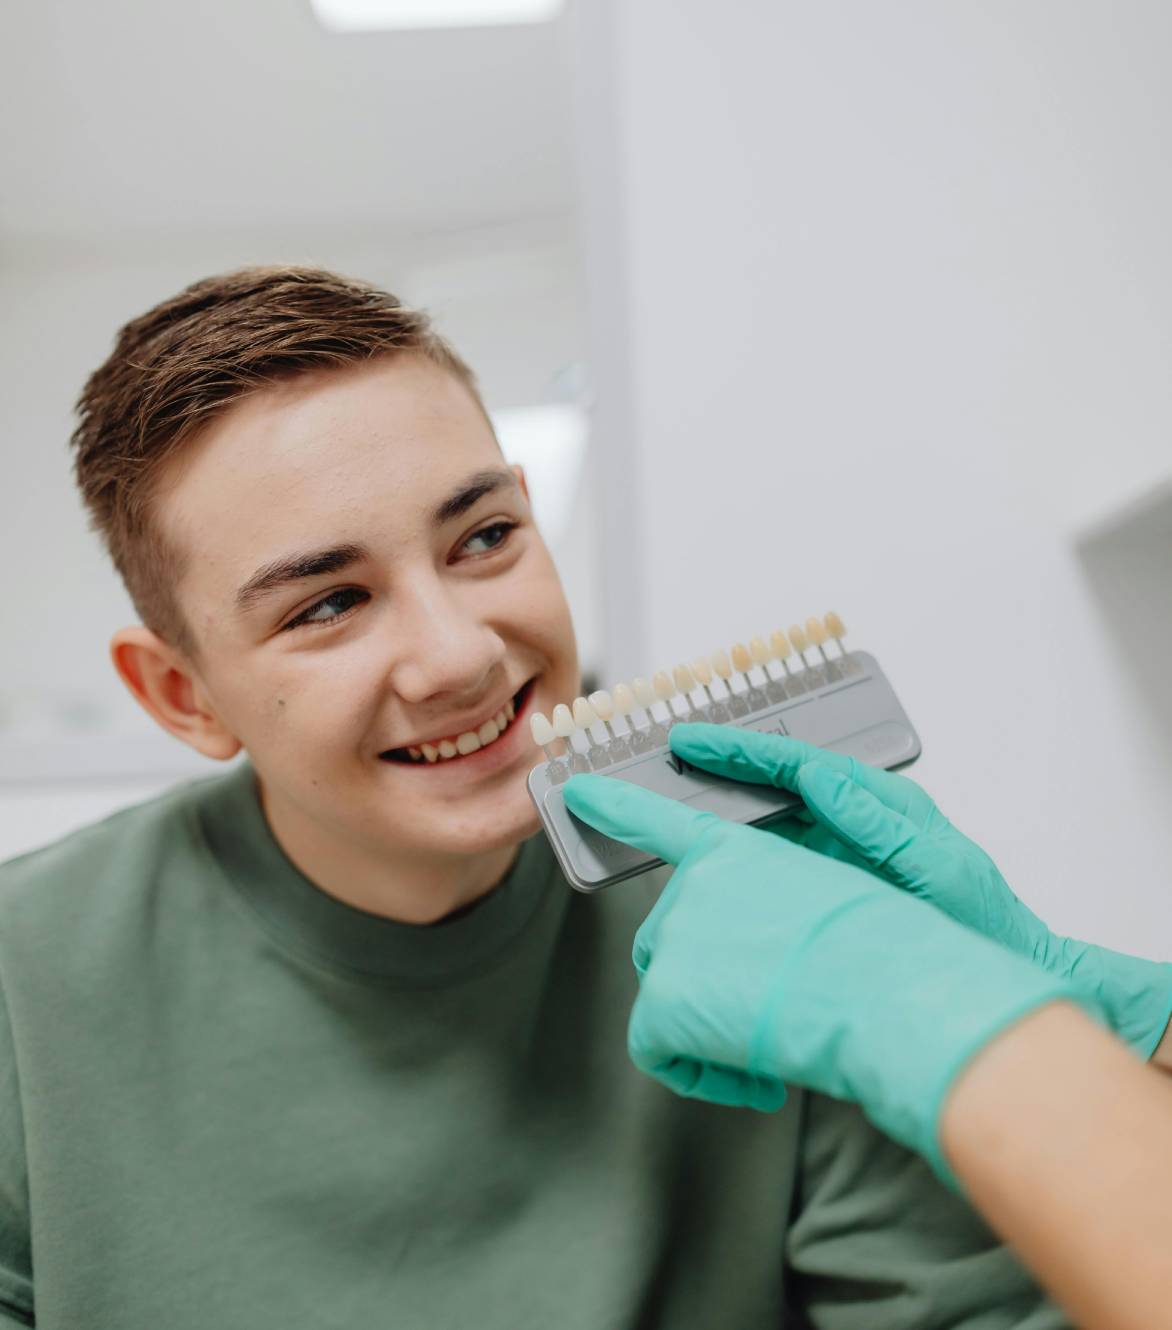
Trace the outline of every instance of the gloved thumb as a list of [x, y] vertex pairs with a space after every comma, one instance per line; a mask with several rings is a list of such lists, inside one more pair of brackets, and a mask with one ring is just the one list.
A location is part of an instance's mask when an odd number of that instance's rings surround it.
[[795, 783], [796, 790], [817, 822], [853, 851], [868, 867], [893, 884], [920, 895], [930, 867], [923, 862], [923, 836], [916, 824], [899, 812], [888, 807], [861, 785], [823, 764], [810, 762], [799, 769]]
[[621, 778], [592, 775], [573, 775], [563, 788], [566, 805], [575, 816], [606, 835], [652, 854], [675, 867], [705, 830], [722, 823], [715, 815], [690, 808], [687, 804], [663, 796]]

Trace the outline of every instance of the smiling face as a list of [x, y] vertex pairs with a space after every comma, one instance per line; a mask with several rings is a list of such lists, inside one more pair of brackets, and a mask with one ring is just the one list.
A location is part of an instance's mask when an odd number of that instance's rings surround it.
[[514, 844], [537, 829], [524, 778], [536, 759], [527, 716], [577, 693], [578, 665], [569, 611], [551, 557], [533, 521], [523, 482], [503, 461], [490, 426], [468, 390], [453, 375], [423, 357], [405, 354], [300, 376], [265, 388], [228, 409], [166, 472], [155, 503], [156, 521], [187, 562], [177, 596], [199, 648], [194, 684], [219, 723], [244, 745], [260, 779], [266, 812], [280, 839], [297, 844], [299, 861], [423, 862], [477, 854]]

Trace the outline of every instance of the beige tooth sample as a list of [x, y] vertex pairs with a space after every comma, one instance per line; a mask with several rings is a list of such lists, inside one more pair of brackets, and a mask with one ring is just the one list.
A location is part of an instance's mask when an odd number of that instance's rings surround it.
[[647, 680], [641, 677], [637, 677], [632, 680], [632, 688], [634, 696], [640, 707], [648, 711], [655, 701], [655, 695]]
[[673, 681], [678, 692], [687, 696], [696, 686], [696, 680], [692, 672], [687, 665], [679, 664], [673, 668]]
[[829, 612], [824, 617], [824, 624], [829, 634], [837, 640], [846, 635], [846, 629], [843, 621], [837, 613]]
[[711, 683], [713, 675], [710, 662], [705, 657], [700, 656], [692, 663], [691, 670], [699, 684], [704, 687]]
[[429, 743], [424, 743], [420, 745], [423, 756], [429, 764], [437, 761], [439, 754], [438, 748]]
[[731, 649], [731, 662], [734, 669], [742, 673], [747, 673], [753, 664], [748, 651], [744, 644], [737, 642]]
[[540, 712], [533, 712], [530, 718], [531, 733], [534, 743], [543, 748], [555, 742], [557, 737], [553, 728], [546, 716]]
[[674, 695], [676, 690], [669, 675], [663, 670], [657, 672], [653, 675], [652, 686], [658, 699], [667, 703]]
[[468, 731], [457, 736], [456, 745], [458, 752], [462, 755], [467, 755], [480, 749], [481, 743], [476, 732]]
[[761, 636], [753, 636], [750, 640], [748, 646], [750, 655], [754, 664], [763, 667], [770, 658], [772, 654], [769, 647]]
[[625, 683], [620, 683], [614, 687], [612, 695], [615, 712], [621, 716], [629, 716], [636, 704], [636, 700], [630, 686]]
[[712, 669], [720, 679], [727, 682], [732, 675], [732, 666], [726, 651], [718, 650], [711, 654]]
[[784, 632], [779, 629], [771, 633], [770, 644], [773, 654], [778, 660], [785, 661], [792, 653], [792, 647]]
[[490, 719], [484, 722], [476, 733], [480, 746], [485, 746], [493, 742], [499, 736], [499, 729], [495, 719]]
[[438, 746], [439, 757], [446, 760], [456, 756], [459, 753], [455, 743], [449, 739], [442, 739]]
[[609, 693], [604, 690], [599, 690], [590, 694], [588, 699], [598, 718], [603, 722], [609, 722], [615, 711], [614, 703]]
[[560, 738], [567, 739], [574, 733], [575, 726], [570, 708], [565, 704], [556, 704], [552, 716], [552, 724], [555, 735]]
[[588, 731], [590, 726], [596, 721], [597, 717], [595, 712], [587, 698], [579, 696], [573, 703], [572, 708], [573, 721], [578, 728]]
[[810, 617], [806, 623], [806, 633], [810, 641], [816, 646], [823, 646], [829, 637], [826, 627], [817, 617]]
[[803, 652], [808, 649], [809, 645], [806, 635], [801, 625], [790, 625], [788, 632], [789, 639], [794, 649], [802, 659], [803, 665], [807, 664]]

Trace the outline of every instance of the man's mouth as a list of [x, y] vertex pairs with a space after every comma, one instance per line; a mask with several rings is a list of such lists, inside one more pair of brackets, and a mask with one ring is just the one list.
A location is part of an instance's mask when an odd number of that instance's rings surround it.
[[433, 738], [415, 745], [387, 750], [379, 755], [381, 760], [412, 765], [423, 765], [449, 762], [469, 755], [494, 744], [513, 726], [531, 691], [535, 679], [530, 679], [492, 716], [482, 722], [477, 729]]

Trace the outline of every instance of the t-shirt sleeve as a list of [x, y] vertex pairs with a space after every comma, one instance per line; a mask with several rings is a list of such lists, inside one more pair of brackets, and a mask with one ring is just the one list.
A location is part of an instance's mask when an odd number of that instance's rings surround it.
[[786, 1244], [789, 1296], [817, 1330], [1055, 1330], [1072, 1324], [1046, 1297], [1016, 1259], [964, 1200], [947, 1189], [920, 1158], [878, 1133], [854, 1106], [816, 1095], [805, 1097], [796, 1205]]
[[0, 985], [0, 1327], [34, 1325], [31, 1260], [29, 1195], [23, 1120], [15, 1046], [3, 990]]

